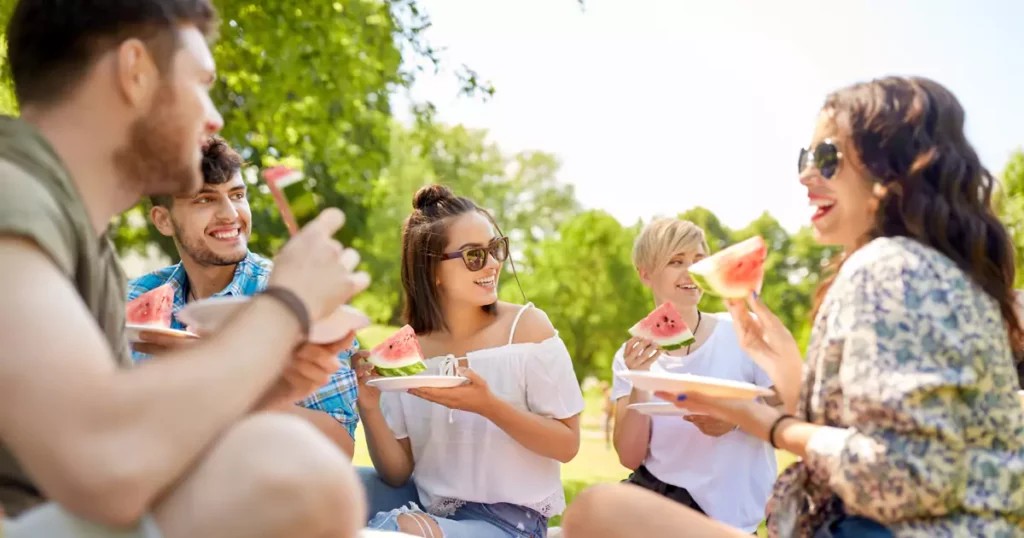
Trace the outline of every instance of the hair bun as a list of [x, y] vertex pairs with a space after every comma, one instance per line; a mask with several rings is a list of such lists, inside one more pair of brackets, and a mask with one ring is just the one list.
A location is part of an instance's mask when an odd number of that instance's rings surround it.
[[447, 186], [436, 184], [432, 184], [420, 188], [413, 197], [413, 208], [421, 211], [445, 201], [455, 198], [453, 191]]

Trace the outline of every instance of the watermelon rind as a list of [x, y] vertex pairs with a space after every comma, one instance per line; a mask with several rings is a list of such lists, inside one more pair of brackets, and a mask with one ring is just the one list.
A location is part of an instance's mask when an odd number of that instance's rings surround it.
[[651, 341], [661, 349], [667, 351], [672, 351], [691, 345], [695, 342], [695, 338], [690, 330], [686, 330], [673, 337], [665, 338], [658, 338], [652, 335], [651, 332], [641, 327], [642, 321], [636, 324], [629, 330], [629, 334], [634, 337], [646, 339]]
[[423, 362], [416, 358], [417, 362], [401, 367], [384, 367], [380, 366], [379, 362], [375, 362], [372, 357], [370, 361], [374, 366], [374, 372], [383, 377], [400, 377], [414, 375], [426, 370], [426, 367]]

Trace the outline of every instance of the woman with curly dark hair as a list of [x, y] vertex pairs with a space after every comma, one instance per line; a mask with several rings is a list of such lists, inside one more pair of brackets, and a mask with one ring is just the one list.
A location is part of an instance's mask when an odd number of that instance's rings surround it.
[[[838, 267], [819, 291], [811, 341], [805, 363], [791, 334], [756, 296], [728, 305], [743, 347], [768, 373], [786, 404], [783, 412], [755, 402], [717, 401], [698, 395], [658, 394], [692, 411], [713, 414], [802, 458], [780, 476], [768, 508], [771, 537], [847, 537], [1024, 536], [1024, 410], [1015, 392], [1020, 388], [1013, 353], [1021, 348], [1021, 329], [1014, 305], [1013, 250], [1006, 230], [992, 212], [990, 198], [995, 183], [964, 135], [964, 109], [946, 88], [929, 79], [892, 77], [844, 88], [827, 98], [809, 148], [800, 151], [799, 174], [815, 212], [811, 220], [818, 242], [844, 247]], [[590, 490], [567, 512], [567, 537], [658, 536], [739, 536], [743, 534], [640, 490], [611, 486]]]

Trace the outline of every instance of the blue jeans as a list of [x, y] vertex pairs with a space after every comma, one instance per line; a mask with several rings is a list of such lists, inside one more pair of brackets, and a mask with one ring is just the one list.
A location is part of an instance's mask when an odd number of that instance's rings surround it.
[[814, 538], [893, 538], [893, 534], [888, 528], [873, 520], [865, 517], [846, 514], [842, 507], [842, 503], [838, 503], [841, 511], [822, 525], [814, 534]]
[[[467, 502], [447, 518], [429, 515], [439, 526], [444, 538], [545, 538], [547, 534], [547, 519], [531, 509], [507, 503], [487, 504]], [[421, 503], [415, 485], [411, 480], [401, 487], [395, 489], [384, 482], [371, 467], [358, 467], [357, 470], [366, 492], [370, 516], [367, 526], [371, 529], [387, 531], [399, 531], [398, 516], [407, 512], [423, 513], [418, 507]]]

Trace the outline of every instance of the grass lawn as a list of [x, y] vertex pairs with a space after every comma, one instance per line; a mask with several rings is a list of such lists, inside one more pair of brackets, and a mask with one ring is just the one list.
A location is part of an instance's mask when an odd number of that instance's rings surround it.
[[[629, 471], [619, 464], [614, 448], [606, 447], [603, 429], [602, 403], [600, 394], [597, 390], [586, 392], [586, 406], [581, 425], [581, 445], [578, 455], [570, 462], [562, 466], [562, 475], [567, 501], [571, 502], [572, 498], [581, 490], [591, 485], [606, 482], [617, 482], [628, 476]], [[375, 326], [360, 332], [359, 337], [362, 347], [368, 349], [394, 332], [394, 328]], [[356, 434], [354, 464], [358, 466], [372, 466], [365, 444], [365, 438], [360, 427]], [[780, 471], [793, 462], [794, 458], [790, 453], [777, 452]], [[558, 526], [561, 517], [552, 518], [551, 526]], [[764, 536], [763, 524], [758, 534]]]

